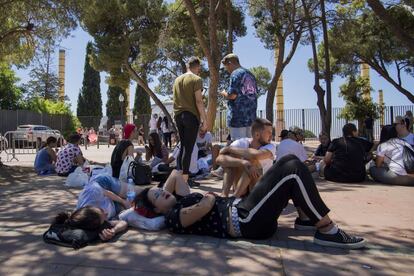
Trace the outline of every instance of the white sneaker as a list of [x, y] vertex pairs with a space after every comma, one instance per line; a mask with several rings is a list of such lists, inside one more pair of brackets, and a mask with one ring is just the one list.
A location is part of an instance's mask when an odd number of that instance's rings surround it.
[[220, 179], [223, 179], [224, 171], [225, 170], [221, 167], [217, 168], [219, 169], [213, 170], [211, 171], [211, 175], [212, 175]]

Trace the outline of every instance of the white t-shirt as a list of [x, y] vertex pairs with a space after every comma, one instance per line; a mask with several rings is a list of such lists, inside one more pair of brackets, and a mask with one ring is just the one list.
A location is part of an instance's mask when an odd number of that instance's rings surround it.
[[[259, 150], [264, 150], [262, 149], [268, 150], [271, 152], [273, 157], [270, 159], [265, 159], [259, 160], [263, 170], [263, 174], [269, 169], [270, 169], [273, 164], [273, 162], [275, 158], [276, 147], [271, 143], [268, 144], [260, 147]], [[231, 143], [230, 147], [242, 148], [243, 149], [248, 149], [252, 140], [252, 138], [241, 138]]]
[[[192, 153], [191, 158], [190, 165], [189, 169], [190, 173], [195, 174], [199, 171], [197, 163], [198, 155], [198, 149], [197, 144], [195, 144]], [[179, 153], [181, 145], [180, 142], [174, 149], [172, 153], [172, 156], [177, 160]]]
[[104, 195], [104, 189], [96, 182], [91, 182], [86, 185], [80, 194], [78, 200], [77, 206], [76, 210], [86, 206], [92, 206], [102, 208], [107, 215], [107, 218], [110, 219], [116, 215], [115, 205], [112, 200]]
[[408, 143], [409, 144], [413, 146], [414, 144], [414, 134], [412, 133], [410, 133], [405, 137], [400, 138], [402, 139]]
[[209, 132], [207, 132], [202, 139], [199, 134], [198, 136], [197, 134], [197, 138], [196, 143], [198, 147], [199, 150], [207, 150], [207, 145], [212, 143], [212, 134]]
[[288, 138], [289, 139], [282, 140], [278, 146], [277, 149], [276, 158], [277, 156], [276, 161], [278, 161], [283, 157], [287, 155], [292, 154], [299, 158], [299, 160], [303, 162], [308, 159], [308, 157], [305, 149], [303, 145], [293, 140]]
[[413, 148], [403, 140], [396, 138], [394, 138], [380, 144], [377, 149], [377, 156], [384, 157], [384, 161], [391, 171], [399, 175], [408, 175], [404, 167], [403, 158], [403, 149], [404, 145], [409, 146], [411, 150]]
[[159, 120], [152, 117], [149, 122], [149, 126], [150, 130], [157, 130], [157, 121]]

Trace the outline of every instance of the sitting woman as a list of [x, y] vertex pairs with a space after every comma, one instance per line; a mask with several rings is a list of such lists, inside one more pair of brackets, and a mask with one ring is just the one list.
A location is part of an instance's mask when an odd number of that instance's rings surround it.
[[329, 146], [331, 142], [329, 137], [326, 132], [321, 132], [319, 135], [319, 140], [321, 144], [319, 145], [314, 154], [314, 158], [318, 159], [319, 158], [323, 158], [328, 150]]
[[356, 126], [352, 122], [344, 125], [342, 130], [343, 134], [343, 137], [335, 139], [331, 142], [325, 155], [323, 164], [321, 164], [321, 174], [324, 174], [325, 178], [330, 181], [346, 183], [355, 183], [364, 181], [366, 177], [366, 171], [365, 167], [367, 154], [373, 146], [373, 143], [357, 137], [358, 133]]
[[123, 139], [117, 144], [112, 153], [111, 160], [112, 176], [119, 179], [120, 171], [121, 167], [125, 158], [129, 156], [133, 157], [134, 153], [134, 147], [132, 141], [136, 138], [138, 134], [136, 130], [136, 126], [133, 124], [126, 124], [123, 130]]
[[82, 166], [86, 160], [85, 159], [79, 146], [81, 140], [81, 136], [77, 133], [72, 135], [68, 138], [68, 144], [64, 147], [60, 149], [57, 155], [56, 167], [56, 171], [59, 176], [67, 176], [74, 171], [78, 166]]
[[104, 213], [100, 208], [89, 206], [78, 209], [72, 213], [67, 213], [63, 212], [58, 214], [55, 218], [53, 224], [65, 224], [70, 227], [74, 229], [79, 229], [91, 231], [97, 231], [99, 234], [99, 238], [103, 241], [107, 241], [114, 237], [118, 233], [127, 230], [127, 223], [121, 220], [115, 221], [108, 221]]
[[45, 146], [37, 152], [34, 164], [34, 168], [38, 175], [47, 175], [56, 173], [55, 169], [55, 165], [54, 165], [57, 159], [57, 157], [55, 149], [54, 149], [57, 145], [57, 139], [55, 137], [51, 137], [47, 138]]
[[150, 165], [151, 167], [153, 172], [156, 172], [163, 171], [159, 168], [161, 164], [162, 165], [164, 165], [160, 167], [163, 167], [168, 166], [169, 155], [168, 150], [165, 145], [161, 142], [159, 135], [154, 132], [149, 135], [148, 141], [149, 143], [150, 144], [145, 146], [146, 153], [145, 158], [148, 162], [151, 158], [152, 160]]
[[375, 166], [370, 167], [370, 174], [375, 181], [387, 184], [404, 185], [414, 185], [414, 175], [407, 174], [403, 160], [403, 151], [405, 146], [412, 150], [414, 149], [404, 140], [398, 138], [397, 132], [394, 126], [390, 125], [387, 125], [382, 128], [380, 138], [380, 143], [377, 149], [377, 155], [375, 161]]
[[233, 197], [225, 198], [220, 197], [211, 192], [204, 195], [197, 193], [190, 193], [178, 199], [166, 189], [157, 188], [145, 189], [140, 196], [141, 206], [145, 206], [149, 211], [165, 215], [166, 224], [170, 231], [177, 233], [188, 234], [208, 235], [223, 238], [235, 238], [240, 237], [252, 239], [265, 239], [271, 237], [277, 231], [277, 220], [290, 199], [301, 208], [318, 229], [315, 234], [314, 242], [321, 245], [352, 249], [363, 247], [365, 242], [363, 238], [351, 236], [336, 226], [328, 216], [329, 210], [321, 199], [313, 179], [306, 166], [296, 157], [292, 155], [287, 155], [269, 169], [259, 181], [248, 196], [238, 199]]

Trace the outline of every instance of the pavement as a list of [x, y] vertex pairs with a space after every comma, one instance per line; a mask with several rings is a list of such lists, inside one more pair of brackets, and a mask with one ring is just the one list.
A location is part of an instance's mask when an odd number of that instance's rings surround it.
[[[194, 235], [175, 235], [166, 231], [152, 232], [134, 229], [130, 229], [114, 241], [89, 246], [78, 250], [43, 243], [42, 235], [48, 228], [53, 217], [60, 211], [71, 210], [75, 207], [79, 189], [68, 189], [63, 185], [64, 179], [57, 176], [37, 176], [32, 169], [34, 155], [17, 155], [18, 161], [7, 162], [3, 152], [0, 156], [5, 165], [0, 170], [0, 275], [134, 275], [138, 273], [144, 275], [221, 275], [225, 274], [254, 275], [414, 275], [414, 219], [412, 204], [414, 196], [414, 187], [388, 186], [368, 181], [358, 184], [345, 184], [328, 182], [322, 179], [316, 179], [317, 185], [322, 197], [331, 211], [330, 215], [340, 227], [350, 232], [365, 237], [368, 242], [367, 248], [360, 250], [349, 250], [330, 248], [312, 244], [313, 233], [309, 231], [297, 231], [292, 228], [296, 215], [293, 207], [290, 203], [279, 219], [279, 229], [272, 238], [265, 240], [230, 240]], [[109, 161], [113, 147], [101, 146], [99, 150], [92, 146], [83, 151], [85, 156], [92, 160], [105, 163]], [[213, 178], [201, 181], [201, 187], [193, 191], [209, 191], [220, 192], [221, 182]]]

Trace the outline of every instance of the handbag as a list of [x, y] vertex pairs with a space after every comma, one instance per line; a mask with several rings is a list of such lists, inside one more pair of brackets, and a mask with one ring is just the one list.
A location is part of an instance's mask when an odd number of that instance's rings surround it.
[[146, 185], [151, 184], [152, 178], [152, 171], [150, 166], [142, 163], [140, 162], [132, 161], [129, 165], [128, 170], [128, 174], [133, 180], [136, 186], [137, 185]]

